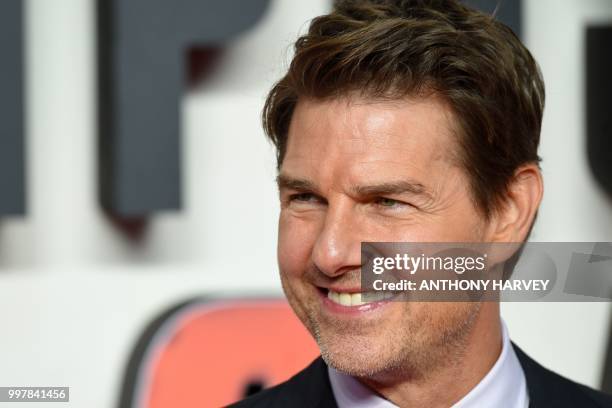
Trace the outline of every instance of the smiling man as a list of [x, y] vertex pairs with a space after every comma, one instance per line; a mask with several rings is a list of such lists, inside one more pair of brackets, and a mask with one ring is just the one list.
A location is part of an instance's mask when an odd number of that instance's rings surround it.
[[298, 40], [288, 73], [271, 90], [264, 111], [264, 127], [277, 148], [280, 200], [278, 259], [283, 288], [291, 306], [318, 343], [322, 357], [289, 381], [246, 400], [239, 406], [274, 407], [545, 407], [612, 406], [609, 397], [563, 378], [539, 366], [510, 341], [496, 302], [403, 302], [380, 299], [369, 302], [361, 295], [361, 242], [524, 242], [528, 236], [544, 191], [537, 152], [544, 102], [544, 84], [533, 57], [508, 28], [490, 17], [450, 0], [386, 0], [338, 1], [333, 12], [312, 20], [308, 33]]

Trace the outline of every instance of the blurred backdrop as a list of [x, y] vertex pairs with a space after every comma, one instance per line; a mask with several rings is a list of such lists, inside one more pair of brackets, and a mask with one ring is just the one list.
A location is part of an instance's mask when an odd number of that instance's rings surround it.
[[[94, 0], [28, 0], [24, 3], [26, 215], [0, 218], [0, 385], [70, 385], [71, 407], [109, 407], [117, 405], [125, 368], [135, 343], [148, 323], [164, 310], [188, 298], [201, 295], [228, 297], [281, 294], [276, 263], [276, 221], [278, 210], [275, 182], [275, 156], [260, 127], [260, 113], [266, 93], [288, 64], [292, 43], [311, 18], [330, 9], [330, 0], [273, 0], [257, 24], [226, 42], [201, 79], [187, 86], [180, 103], [182, 194], [182, 210], [156, 213], [149, 219], [139, 240], [132, 239], [100, 210], [97, 189], [97, 92], [96, 5]], [[612, 201], [594, 181], [586, 159], [585, 110], [585, 36], [587, 24], [612, 24], [612, 3], [608, 0], [524, 0], [522, 11], [522, 37], [542, 68], [547, 90], [541, 149], [546, 193], [531, 240], [536, 241], [612, 241]], [[610, 305], [606, 303], [503, 304], [502, 312], [514, 341], [543, 365], [590, 386], [600, 387], [609, 334]]]

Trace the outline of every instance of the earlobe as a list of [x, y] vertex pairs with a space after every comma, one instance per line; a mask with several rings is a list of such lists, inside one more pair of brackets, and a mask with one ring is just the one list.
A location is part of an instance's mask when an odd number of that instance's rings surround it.
[[496, 229], [493, 242], [522, 242], [527, 239], [533, 223], [543, 195], [543, 182], [541, 173], [539, 167], [534, 163], [530, 163], [519, 167], [509, 185], [506, 194], [503, 206], [496, 213]]

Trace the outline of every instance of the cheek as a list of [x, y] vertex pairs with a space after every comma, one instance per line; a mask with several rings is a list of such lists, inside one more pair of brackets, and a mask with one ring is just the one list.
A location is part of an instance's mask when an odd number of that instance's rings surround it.
[[454, 239], [460, 242], [465, 242], [470, 241], [475, 242], [479, 242], [483, 240], [483, 233], [485, 226], [484, 220], [479, 212], [469, 203], [462, 208], [457, 210], [453, 216], [449, 217], [447, 231], [450, 236], [449, 239]]
[[279, 219], [278, 240], [278, 246], [277, 251], [279, 268], [282, 274], [286, 275], [297, 276], [303, 274], [310, 260], [313, 247], [317, 237], [317, 229], [313, 222], [306, 222], [282, 212]]
[[440, 223], [433, 223], [427, 226], [427, 228], [419, 231], [418, 236], [412, 241], [417, 242], [480, 242], [480, 235], [478, 226], [479, 220], [473, 219], [468, 215], [464, 213], [447, 219]]
[[417, 224], [412, 232], [412, 240], [418, 242], [479, 242], [483, 240], [483, 235], [486, 225], [482, 215], [472, 205], [470, 201], [457, 199], [454, 203], [452, 207], [448, 207], [436, 214], [423, 220], [423, 222]]

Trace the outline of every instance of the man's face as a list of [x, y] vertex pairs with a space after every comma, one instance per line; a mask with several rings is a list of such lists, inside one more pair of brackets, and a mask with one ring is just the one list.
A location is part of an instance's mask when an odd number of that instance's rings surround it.
[[486, 225], [480, 212], [474, 207], [466, 174], [456, 164], [457, 145], [451, 124], [453, 117], [449, 107], [439, 98], [429, 97], [390, 102], [375, 102], [351, 98], [323, 101], [301, 100], [296, 107], [290, 126], [288, 144], [279, 177], [281, 208], [279, 223], [278, 259], [284, 291], [295, 312], [316, 339], [328, 364], [349, 374], [372, 377], [399, 369], [419, 370], [443, 356], [449, 345], [461, 342], [478, 316], [479, 305], [471, 303], [360, 302], [361, 242], [479, 242], [485, 240]]

